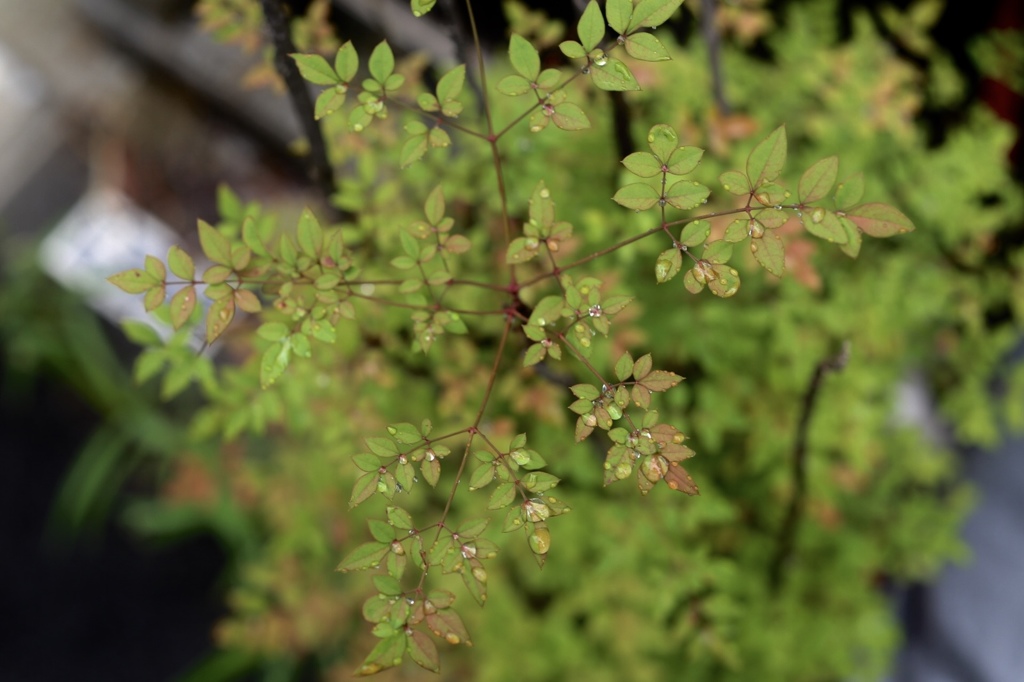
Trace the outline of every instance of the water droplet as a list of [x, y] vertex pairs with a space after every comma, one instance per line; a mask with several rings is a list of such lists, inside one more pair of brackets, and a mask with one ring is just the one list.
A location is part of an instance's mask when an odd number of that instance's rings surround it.
[[723, 187], [726, 191], [729, 191], [730, 189], [730, 185], [726, 184], [724, 184]]
[[353, 125], [353, 129], [356, 133], [361, 132], [364, 128], [363, 124], [357, 123]]
[[583, 75], [587, 75], [591, 72], [589, 66], [586, 66], [582, 67], [581, 72]]
[[532, 551], [536, 554], [545, 554], [549, 551], [551, 542], [550, 531], [546, 528], [541, 527], [535, 529], [528, 539], [528, 543]]
[[543, 128], [544, 127], [537, 125], [533, 125], [535, 126], [531, 126], [530, 131], [534, 133], [540, 132]]
[[542, 198], [546, 199], [550, 197], [550, 191], [546, 188], [540, 189], [539, 196]]

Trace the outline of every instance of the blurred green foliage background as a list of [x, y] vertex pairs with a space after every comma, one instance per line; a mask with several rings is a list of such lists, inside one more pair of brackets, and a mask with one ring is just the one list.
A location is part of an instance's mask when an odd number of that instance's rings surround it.
[[[647, 240], [587, 266], [636, 301], [612, 333], [607, 357], [642, 347], [686, 381], [660, 399], [661, 414], [690, 436], [698, 456], [687, 464], [702, 494], [685, 500], [661, 487], [641, 498], [629, 483], [603, 488], [600, 451], [573, 443], [567, 391], [532, 371], [511, 368], [499, 380], [489, 430], [510, 436], [523, 430], [546, 459], [573, 511], [553, 524], [554, 545], [542, 572], [517, 537], [489, 567], [490, 598], [481, 610], [454, 584], [476, 647], [442, 651], [442, 678], [490, 681], [675, 679], [792, 681], [875, 679], [886, 670], [901, 638], [884, 586], [931, 578], [944, 562], [968, 558], [956, 535], [973, 495], [961, 480], [949, 442], [897, 418], [900, 382], [923, 376], [958, 444], [989, 446], [1024, 419], [1024, 370], [1015, 369], [998, 398], [988, 389], [1003, 357], [1019, 341], [1024, 310], [1024, 250], [1020, 249], [1024, 196], [1008, 165], [1015, 131], [971, 98], [969, 76], [928, 33], [944, 5], [927, 1], [881, 14], [901, 48], [860, 10], [841, 26], [837, 2], [791, 3], [776, 14], [754, 2], [722, 8], [725, 113], [712, 99], [706, 46], [695, 33], [680, 45], [664, 30], [674, 61], [636, 69], [645, 90], [627, 98], [633, 140], [661, 121], [707, 152], [697, 177], [714, 189], [719, 172], [742, 166], [750, 147], [780, 122], [788, 128], [790, 182], [819, 157], [839, 155], [841, 178], [860, 170], [868, 180], [867, 197], [899, 206], [918, 226], [915, 233], [884, 241], [867, 240], [857, 261], [802, 233], [787, 233], [787, 277], [779, 280], [742, 261], [743, 287], [732, 300], [689, 295], [678, 282], [655, 285], [652, 263], [664, 246]], [[469, 337], [448, 337], [428, 356], [409, 357], [402, 310], [361, 310], [360, 327], [340, 325], [336, 343], [291, 366], [282, 381], [260, 390], [252, 334], [231, 335], [217, 374], [163, 406], [153, 378], [136, 389], [89, 315], [31, 272], [15, 271], [0, 290], [0, 329], [10, 365], [28, 373], [48, 364], [97, 405], [104, 421], [70, 473], [57, 505], [60, 516], [77, 528], [104, 511], [136, 462], [144, 462], [157, 494], [133, 498], [122, 518], [149, 538], [213, 532], [229, 551], [225, 616], [214, 628], [218, 653], [187, 679], [223, 680], [254, 669], [265, 679], [295, 679], [301, 669], [320, 679], [346, 679], [373, 643], [360, 614], [370, 577], [334, 573], [339, 558], [366, 538], [365, 517], [381, 513], [377, 502], [347, 511], [355, 470], [348, 458], [388, 423], [421, 419], [460, 425], [473, 415], [489, 370], [494, 331], [481, 323]], [[491, 255], [481, 248], [497, 203], [486, 147], [462, 144], [399, 173], [396, 167], [402, 117], [355, 139], [328, 118], [325, 124], [340, 175], [340, 203], [359, 216], [350, 235], [394, 252], [398, 230], [418, 218], [426, 194], [442, 176], [449, 204], [474, 241], [471, 270], [491, 268]], [[609, 201], [620, 174], [609, 99], [582, 88], [571, 93], [596, 125], [590, 132], [517, 135], [505, 149], [512, 211], [520, 215], [537, 180], [544, 179], [564, 219], [595, 249], [654, 226], [650, 216], [623, 211]], [[793, 491], [792, 456], [802, 403], [816, 366], [848, 342], [852, 353], [844, 371], [825, 377], [809, 433], [807, 498], [796, 542], [784, 558], [784, 582], [775, 590], [768, 577], [779, 557], [779, 528]], [[514, 30], [554, 42], [558, 27], [509, 4]], [[224, 190], [220, 198], [223, 228], [260, 209]], [[401, 501], [414, 514], [437, 508], [440, 499], [417, 491]], [[169, 365], [211, 374], [180, 345]], [[924, 117], [928, 106], [957, 112], [936, 131]], [[496, 96], [498, 121], [518, 115], [520, 105]], [[142, 358], [167, 351], [136, 326], [132, 337], [149, 344]], [[473, 515], [482, 501], [458, 495], [454, 513]], [[409, 664], [380, 679], [430, 678]], [[731, 197], [715, 191], [709, 207], [732, 208]], [[996, 38], [980, 38], [975, 53], [990, 54]], [[473, 308], [475, 291], [457, 303]]]

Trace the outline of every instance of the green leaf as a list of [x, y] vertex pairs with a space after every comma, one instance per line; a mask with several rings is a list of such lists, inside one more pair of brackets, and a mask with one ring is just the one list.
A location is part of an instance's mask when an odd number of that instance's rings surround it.
[[420, 244], [418, 240], [405, 230], [399, 231], [400, 242], [404, 252], [411, 258], [418, 260], [420, 255]]
[[660, 160], [652, 154], [647, 152], [635, 152], [630, 154], [622, 160], [622, 164], [632, 173], [640, 177], [648, 178], [656, 176], [662, 173], [662, 164]]
[[346, 41], [337, 51], [334, 62], [334, 69], [340, 79], [345, 83], [351, 82], [355, 76], [358, 69], [359, 61], [358, 55], [350, 41]]
[[444, 217], [445, 209], [446, 208], [443, 187], [439, 184], [429, 194], [424, 204], [424, 213], [427, 220], [432, 226], [437, 226]]
[[693, 208], [702, 204], [710, 194], [709, 188], [697, 182], [689, 180], [679, 180], [670, 187], [666, 193], [665, 198], [668, 203], [676, 208], [686, 210]]
[[872, 237], [883, 238], [912, 231], [916, 229], [910, 219], [896, 208], [882, 203], [868, 203], [847, 211], [846, 215], [860, 230]]
[[143, 269], [135, 268], [120, 272], [107, 278], [108, 281], [127, 293], [134, 294], [143, 293], [161, 284], [154, 277]]
[[206, 339], [207, 343], [211, 343], [219, 337], [227, 328], [230, 324], [234, 316], [235, 310], [235, 299], [232, 297], [217, 299], [210, 307], [207, 314], [206, 325]]
[[[440, 110], [440, 104], [435, 95], [428, 93], [422, 93], [417, 96], [417, 103], [420, 108], [428, 112], [435, 112]], [[408, 125], [405, 129], [409, 130]]]
[[738, 171], [726, 171], [719, 176], [720, 181], [726, 191], [738, 196], [749, 194], [751, 190], [750, 184], [746, 175]]
[[470, 478], [469, 485], [469, 490], [473, 491], [486, 486], [493, 480], [495, 472], [495, 466], [493, 462], [483, 463], [483, 464], [474, 470]]
[[704, 152], [702, 148], [685, 146], [679, 147], [672, 151], [667, 162], [668, 168], [668, 172], [675, 175], [684, 175], [693, 171], [699, 164]]
[[211, 261], [228, 266], [231, 264], [231, 248], [228, 239], [220, 232], [215, 228], [206, 222], [200, 219], [198, 222], [198, 232], [201, 246], [203, 251]]
[[460, 537], [467, 540], [477, 538], [486, 528], [489, 524], [489, 519], [485, 517], [483, 518], [468, 519], [460, 523], [456, 531]]
[[559, 48], [565, 56], [571, 59], [578, 59], [587, 57], [587, 52], [579, 42], [572, 40], [567, 40], [560, 43]]
[[535, 343], [528, 347], [524, 355], [523, 366], [528, 367], [535, 365], [542, 361], [547, 355], [546, 349], [541, 343]]
[[555, 106], [552, 116], [552, 122], [560, 129], [572, 131], [588, 129], [591, 125], [589, 119], [580, 107], [574, 103], [566, 102]]
[[847, 210], [858, 204], [863, 196], [864, 188], [864, 179], [862, 173], [856, 173], [846, 179], [836, 187], [835, 195], [834, 197], [837, 209], [842, 210]]
[[540, 59], [538, 51], [528, 40], [517, 34], [512, 34], [509, 47], [509, 55], [512, 66], [519, 74], [530, 82], [535, 82], [540, 72]]
[[418, 161], [424, 156], [428, 148], [428, 140], [426, 134], [420, 134], [409, 138], [403, 146], [399, 157], [400, 167], [405, 168]]
[[554, 325], [562, 316], [562, 311], [564, 307], [564, 302], [561, 296], [546, 296], [537, 303], [529, 319], [529, 324], [542, 327], [549, 325]]
[[839, 159], [835, 156], [830, 156], [815, 163], [802, 174], [798, 186], [798, 200], [802, 203], [812, 202], [828, 195], [834, 184], [837, 176]]
[[703, 290], [705, 283], [696, 279], [695, 270], [692, 268], [686, 272], [683, 279], [684, 286], [691, 294], [696, 294]]
[[440, 667], [439, 654], [436, 646], [432, 639], [426, 634], [419, 630], [412, 630], [407, 633], [408, 641], [407, 648], [411, 659], [418, 665], [423, 668], [435, 673], [439, 673]]
[[379, 43], [372, 52], [368, 61], [368, 66], [371, 76], [378, 82], [382, 84], [390, 77], [394, 69], [395, 62], [393, 53], [386, 40]]
[[751, 240], [750, 249], [756, 261], [771, 274], [780, 277], [784, 274], [785, 258], [783, 242], [776, 232], [768, 231], [759, 239]]
[[767, 208], [754, 212], [753, 217], [767, 229], [774, 229], [780, 227], [788, 221], [790, 217], [789, 213], [782, 209], [777, 209], [773, 208]]
[[580, 18], [577, 27], [577, 33], [584, 49], [589, 52], [598, 46], [605, 34], [605, 23], [598, 3], [594, 0], [590, 0]]
[[172, 298], [170, 302], [170, 316], [172, 324], [175, 329], [181, 328], [190, 317], [196, 305], [196, 293], [194, 285], [189, 285], [178, 291]]
[[466, 68], [464, 64], [460, 64], [446, 73], [438, 82], [436, 89], [437, 96], [440, 101], [452, 100], [458, 97], [462, 90], [464, 85]]
[[645, 27], [656, 27], [667, 21], [681, 5], [684, 0], [640, 0], [634, 8], [627, 29], [629, 33], [638, 28]]
[[677, 374], [664, 370], [653, 370], [644, 376], [642, 380], [638, 380], [639, 383], [649, 390], [655, 392], [661, 392], [666, 391], [678, 384], [683, 379]]
[[421, 472], [426, 482], [432, 487], [436, 487], [440, 474], [440, 461], [436, 458], [427, 457], [421, 461]]
[[163, 344], [158, 333], [148, 324], [134, 320], [123, 320], [121, 325], [126, 337], [134, 343], [145, 346], [159, 346]]
[[684, 245], [691, 248], [702, 244], [708, 237], [710, 233], [710, 223], [705, 220], [696, 220], [685, 225], [681, 231], [679, 239], [680, 244]]
[[844, 244], [847, 240], [846, 232], [834, 212], [819, 207], [804, 212], [802, 216], [802, 222], [808, 232], [818, 237], [834, 243]]
[[339, 77], [323, 57], [319, 55], [290, 54], [296, 63], [300, 73], [305, 80], [316, 85], [333, 85], [339, 83]]
[[[377, 519], [369, 519], [368, 526], [372, 535], [376, 541], [389, 544], [396, 539], [395, 528], [387, 522]], [[401, 592], [400, 586], [397, 592], [392, 594], [396, 594]], [[383, 592], [385, 591], [378, 586], [379, 591]]]
[[390, 545], [386, 543], [374, 542], [368, 542], [358, 546], [341, 561], [336, 570], [343, 572], [366, 569], [376, 567], [384, 557], [390, 549]]
[[624, 46], [627, 53], [632, 57], [639, 60], [652, 62], [670, 60], [671, 58], [668, 51], [660, 41], [651, 33], [644, 32], [632, 34], [626, 38]]
[[488, 509], [498, 509], [506, 507], [514, 500], [516, 491], [515, 484], [510, 481], [506, 481], [499, 484], [492, 493], [488, 505]]
[[468, 647], [472, 644], [465, 626], [458, 614], [452, 610], [439, 607], [437, 612], [427, 616], [426, 620], [428, 627], [437, 634], [451, 644], [465, 643]]
[[549, 473], [538, 471], [531, 471], [522, 477], [521, 484], [527, 489], [536, 493], [544, 492], [557, 486], [561, 482], [559, 478]]
[[656, 205], [661, 197], [656, 189], [650, 185], [639, 183], [633, 183], [625, 186], [618, 190], [612, 198], [615, 202], [625, 207], [637, 210], [646, 210]]
[[845, 217], [840, 217], [840, 222], [846, 233], [848, 241], [841, 246], [841, 250], [847, 255], [852, 258], [857, 258], [862, 244], [862, 236], [860, 231], [854, 223]]
[[517, 264], [527, 262], [539, 254], [539, 242], [537, 238], [529, 237], [520, 237], [515, 239], [510, 243], [506, 253], [505, 263], [510, 264]]
[[353, 508], [363, 502], [377, 492], [381, 474], [375, 471], [369, 472], [358, 478], [354, 484], [349, 503], [349, 507]]
[[462, 565], [461, 575], [468, 592], [481, 607], [486, 603], [486, 585], [487, 575], [486, 570], [481, 566], [479, 561], [467, 561]]
[[290, 356], [290, 346], [283, 342], [278, 342], [273, 344], [265, 350], [261, 359], [260, 372], [260, 377], [261, 387], [266, 388], [275, 382], [281, 375], [287, 367]]
[[732, 244], [722, 240], [717, 240], [706, 244], [705, 248], [702, 255], [703, 259], [715, 264], [722, 264], [727, 262], [731, 257], [733, 249]]
[[412, 12], [415, 17], [421, 17], [431, 10], [436, 5], [436, 0], [411, 0], [411, 8]]
[[[533, 226], [541, 228], [549, 228], [554, 221], [555, 216], [554, 207], [554, 203], [546, 186], [543, 180], [537, 183], [529, 201], [529, 222], [527, 229]], [[536, 237], [536, 232], [528, 234]]]
[[314, 109], [314, 119], [319, 120], [340, 110], [343, 106], [346, 99], [347, 89], [343, 86], [339, 85], [326, 89], [320, 93], [315, 102]]
[[633, 373], [634, 361], [628, 350], [620, 356], [615, 365], [614, 369], [615, 375], [618, 381], [624, 381]]
[[439, 126], [432, 127], [427, 136], [430, 147], [435, 148], [441, 148], [450, 146], [451, 140], [447, 132]]
[[518, 96], [530, 92], [533, 88], [530, 80], [521, 76], [513, 74], [504, 77], [498, 82], [497, 89], [500, 93], [510, 96]]
[[144, 259], [144, 268], [146, 272], [158, 282], [164, 282], [166, 278], [166, 268], [163, 262], [151, 255], [146, 255]]
[[251, 216], [246, 216], [242, 224], [242, 238], [244, 243], [256, 254], [260, 256], [267, 257], [269, 253], [260, 232], [260, 224]]
[[673, 248], [665, 251], [659, 255], [655, 265], [655, 272], [658, 283], [663, 283], [668, 281], [678, 274], [682, 264], [682, 255], [679, 249]]
[[736, 243], [742, 241], [750, 236], [749, 231], [750, 220], [746, 218], [738, 218], [731, 222], [724, 233], [723, 240], [730, 243]]
[[353, 456], [353, 462], [358, 469], [367, 472], [376, 472], [382, 464], [381, 460], [377, 455], [369, 453], [360, 453]]
[[261, 325], [256, 332], [259, 337], [269, 341], [280, 341], [289, 336], [290, 334], [289, 328], [284, 324], [279, 322], [269, 322]]
[[300, 249], [307, 255], [314, 259], [318, 259], [323, 245], [323, 231], [318, 220], [309, 208], [304, 208], [299, 219], [296, 231], [296, 236]]
[[591, 66], [590, 73], [594, 85], [603, 90], [610, 91], [635, 91], [641, 89], [638, 82], [626, 64], [620, 60], [613, 58], [606, 58], [606, 63], [602, 65], [595, 63]]
[[650, 128], [647, 138], [649, 146], [656, 157], [661, 161], [667, 165], [669, 160], [680, 145], [678, 135], [674, 129], [670, 126], [665, 124], [656, 124]]
[[763, 183], [775, 180], [779, 175], [785, 163], [787, 151], [787, 142], [785, 125], [778, 127], [753, 149], [749, 154], [746, 166], [747, 176], [752, 187], [760, 187]]
[[740, 285], [739, 273], [734, 269], [727, 266], [720, 266], [715, 268], [715, 279], [707, 281], [707, 284], [712, 293], [722, 298], [727, 298], [736, 294]]
[[414, 529], [412, 518], [408, 512], [402, 508], [394, 506], [388, 506], [386, 512], [388, 522], [398, 529], [405, 530]]
[[626, 33], [633, 10], [633, 0], [608, 0], [606, 4], [605, 11], [608, 23], [611, 28], [619, 34], [622, 35]]

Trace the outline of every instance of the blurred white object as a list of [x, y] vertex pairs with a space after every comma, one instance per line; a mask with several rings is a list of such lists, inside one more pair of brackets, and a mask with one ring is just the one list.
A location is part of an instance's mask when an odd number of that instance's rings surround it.
[[[108, 282], [107, 277], [123, 270], [142, 267], [147, 254], [164, 259], [168, 249], [178, 241], [177, 235], [164, 223], [139, 207], [118, 191], [106, 186], [96, 186], [86, 193], [42, 242], [39, 252], [40, 263], [47, 273], [66, 288], [80, 295], [94, 309], [115, 324], [127, 319], [137, 319], [155, 326], [165, 339], [173, 331], [144, 312], [141, 295], [129, 295]], [[202, 344], [202, 330], [198, 328], [191, 344], [198, 349]], [[203, 305], [207, 302], [201, 296], [199, 302]]]

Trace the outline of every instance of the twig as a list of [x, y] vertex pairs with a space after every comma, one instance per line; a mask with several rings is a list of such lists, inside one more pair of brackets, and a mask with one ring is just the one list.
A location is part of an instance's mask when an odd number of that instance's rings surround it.
[[798, 425], [791, 463], [794, 491], [780, 530], [776, 553], [769, 565], [769, 583], [772, 593], [778, 593], [783, 583], [783, 571], [793, 551], [801, 514], [806, 494], [806, 460], [808, 431], [820, 388], [826, 373], [841, 371], [848, 362], [850, 353], [850, 341], [844, 341], [841, 351], [838, 355], [824, 359], [818, 363], [804, 397], [802, 411]]
[[314, 110], [306, 84], [289, 55], [297, 51], [291, 39], [288, 22], [279, 0], [261, 0], [262, 9], [271, 34], [275, 50], [275, 65], [278, 72], [284, 80], [300, 123], [309, 142], [308, 171], [310, 177], [323, 193], [333, 220], [342, 220], [345, 216], [329, 201], [336, 190], [332, 168], [328, 159], [326, 147], [319, 125], [316, 120]]
[[712, 78], [712, 87], [714, 99], [721, 114], [726, 115], [730, 113], [731, 109], [724, 95], [724, 90], [720, 54], [720, 36], [715, 24], [716, 0], [701, 0], [701, 31], [708, 47], [709, 65]]

